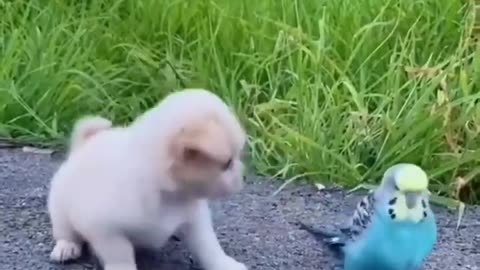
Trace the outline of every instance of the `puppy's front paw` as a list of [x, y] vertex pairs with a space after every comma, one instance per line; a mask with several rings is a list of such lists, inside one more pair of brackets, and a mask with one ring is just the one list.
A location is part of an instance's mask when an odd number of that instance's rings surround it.
[[210, 270], [248, 270], [248, 268], [244, 264], [237, 261], [233, 258], [229, 256], [225, 256], [224, 258], [219, 261], [213, 269], [207, 269]]
[[76, 259], [80, 257], [81, 255], [81, 245], [77, 243], [71, 241], [63, 240], [58, 240], [55, 245], [50, 255], [50, 259], [56, 262], [63, 262]]

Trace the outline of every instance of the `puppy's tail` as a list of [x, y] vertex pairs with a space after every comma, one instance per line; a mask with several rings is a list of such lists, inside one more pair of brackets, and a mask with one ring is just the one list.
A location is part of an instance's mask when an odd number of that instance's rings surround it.
[[80, 119], [75, 123], [71, 137], [70, 146], [70, 153], [76, 149], [84, 144], [88, 139], [102, 131], [112, 128], [112, 122], [105, 118], [98, 116], [89, 116]]

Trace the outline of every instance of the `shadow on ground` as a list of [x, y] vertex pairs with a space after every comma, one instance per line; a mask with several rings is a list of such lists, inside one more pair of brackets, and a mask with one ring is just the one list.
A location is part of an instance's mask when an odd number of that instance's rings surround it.
[[[350, 213], [360, 194], [347, 195], [342, 190], [325, 190], [320, 192], [311, 187], [303, 185], [291, 185], [274, 197], [270, 196], [280, 185], [276, 182], [251, 178], [243, 192], [225, 201], [212, 203], [214, 218], [218, 236], [227, 253], [248, 265], [249, 269], [270, 270], [305, 270], [334, 269], [338, 262], [333, 258], [331, 253], [318, 244], [306, 233], [298, 229], [296, 221], [300, 219], [307, 223], [329, 226], [339, 226]], [[52, 246], [49, 223], [45, 208], [46, 194], [49, 179], [60, 162], [46, 155], [24, 153], [19, 150], [0, 150], [0, 269], [69, 270], [100, 269], [92, 258], [88, 254], [80, 261], [66, 265], [57, 265], [49, 262], [48, 255]], [[473, 209], [466, 210], [465, 225], [457, 233], [454, 228], [456, 220], [455, 212], [443, 209], [435, 208], [439, 221], [439, 230], [440, 238], [434, 254], [428, 260], [425, 269], [459, 270], [466, 269], [480, 269], [480, 209]], [[155, 269], [176, 270], [199, 269], [180, 242], [174, 241], [160, 251], [139, 251], [137, 258], [140, 270]]]

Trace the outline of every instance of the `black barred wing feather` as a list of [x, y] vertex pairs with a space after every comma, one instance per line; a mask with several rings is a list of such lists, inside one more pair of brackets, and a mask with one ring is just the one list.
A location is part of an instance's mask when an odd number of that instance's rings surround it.
[[349, 227], [343, 230], [342, 229], [343, 233], [347, 234], [348, 238], [352, 240], [356, 239], [369, 225], [371, 221], [371, 217], [372, 217], [374, 213], [375, 201], [374, 192], [370, 192], [368, 195], [364, 196], [361, 200], [357, 205], [352, 217], [350, 221]]

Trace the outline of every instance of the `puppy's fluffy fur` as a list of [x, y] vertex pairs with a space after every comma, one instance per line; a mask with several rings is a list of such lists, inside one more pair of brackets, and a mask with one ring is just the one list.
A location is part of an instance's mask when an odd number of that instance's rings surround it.
[[142, 115], [128, 127], [112, 127], [111, 121], [98, 117], [88, 117], [77, 122], [72, 137], [70, 152], [66, 160], [60, 167], [52, 179], [48, 201], [48, 206], [55, 244], [50, 256], [53, 261], [64, 261], [78, 258], [81, 254], [81, 246], [85, 241], [89, 244], [102, 262], [106, 270], [135, 270], [134, 247], [161, 248], [174, 233], [180, 233], [189, 249], [198, 259], [205, 270], [246, 270], [247, 266], [226, 255], [215, 236], [207, 200], [229, 195], [240, 190], [243, 184], [243, 164], [240, 157], [246, 140], [246, 134], [233, 113], [221, 99], [207, 90], [197, 89], [187, 89], [167, 96], [162, 102]]

